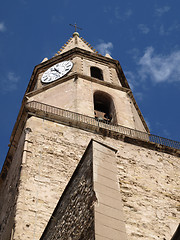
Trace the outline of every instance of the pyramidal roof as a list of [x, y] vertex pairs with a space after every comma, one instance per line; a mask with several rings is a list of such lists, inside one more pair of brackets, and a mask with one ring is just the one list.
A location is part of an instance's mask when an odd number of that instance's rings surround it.
[[80, 39], [79, 34], [78, 32], [74, 32], [73, 35], [74, 36], [70, 38], [55, 55], [56, 56], [68, 51], [71, 49], [75, 48], [76, 47], [92, 52], [98, 53], [92, 46], [81, 37]]

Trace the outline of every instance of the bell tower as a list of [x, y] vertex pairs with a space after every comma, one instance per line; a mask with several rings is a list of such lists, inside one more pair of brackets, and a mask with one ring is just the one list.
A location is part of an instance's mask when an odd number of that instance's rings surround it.
[[[79, 34], [76, 31], [69, 40], [57, 54], [54, 58], [44, 61], [36, 67], [27, 90], [26, 95], [28, 102], [35, 101], [53, 106], [85, 115], [101, 121], [118, 125], [122, 125], [137, 130], [145, 132], [149, 132], [148, 128], [136, 103], [129, 86], [118, 61], [113, 59], [107, 54], [105, 57], [95, 52], [95, 50], [84, 39], [79, 38]], [[37, 76], [34, 78], [34, 73]]]
[[[108, 213], [103, 218], [107, 219], [106, 224], [102, 223], [103, 230], [94, 235], [98, 239], [151, 239], [164, 239], [171, 236], [177, 226], [176, 221], [179, 213], [176, 206], [177, 196], [177, 162], [180, 155], [179, 150], [166, 145], [153, 142], [147, 126], [135, 100], [119, 62], [115, 60], [107, 53], [105, 57], [100, 54], [76, 32], [72, 36], [53, 58], [49, 59], [45, 58], [40, 64], [35, 67], [23, 99], [21, 108], [11, 136], [9, 150], [1, 173], [0, 192], [1, 199], [0, 212], [0, 239], [10, 240], [40, 239], [49, 220], [64, 190], [69, 182], [75, 186], [71, 178], [87, 147], [90, 142], [95, 141], [91, 151], [92, 158], [96, 158], [94, 165], [97, 171], [97, 165], [105, 169], [92, 174], [102, 181], [94, 177], [94, 193], [98, 188], [95, 183], [102, 185], [100, 189], [108, 188], [94, 197], [96, 204], [101, 202], [99, 197], [102, 193], [102, 203], [110, 209], [115, 207], [111, 188], [112, 180], [118, 194], [121, 207], [117, 209], [125, 217], [117, 218]], [[122, 225], [122, 230], [107, 224], [113, 220], [116, 226]], [[111, 156], [110, 167], [106, 167], [105, 160], [109, 161], [107, 156]], [[112, 229], [113, 235], [106, 238], [102, 232], [110, 233]], [[168, 194], [164, 195], [163, 188], [166, 187]], [[158, 174], [165, 167], [162, 177]], [[96, 154], [96, 145], [100, 150]], [[85, 234], [83, 238], [75, 239], [87, 239]], [[169, 214], [169, 219], [164, 217]], [[163, 237], [153, 238], [158, 235]], [[169, 185], [165, 182], [169, 179]], [[153, 199], [156, 193], [157, 199]], [[122, 237], [118, 234], [122, 231]], [[104, 155], [99, 153], [103, 151]]]

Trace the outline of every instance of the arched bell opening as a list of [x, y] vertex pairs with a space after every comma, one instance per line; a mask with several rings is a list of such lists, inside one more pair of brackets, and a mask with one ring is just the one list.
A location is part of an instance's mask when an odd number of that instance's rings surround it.
[[96, 79], [103, 80], [103, 74], [101, 69], [96, 67], [91, 67], [90, 69], [91, 73], [91, 77], [98, 78]]
[[104, 92], [100, 91], [96, 91], [94, 94], [94, 109], [95, 119], [98, 119], [96, 120], [101, 121], [107, 123], [115, 124], [117, 123], [116, 114], [114, 103], [111, 96], [108, 94]]

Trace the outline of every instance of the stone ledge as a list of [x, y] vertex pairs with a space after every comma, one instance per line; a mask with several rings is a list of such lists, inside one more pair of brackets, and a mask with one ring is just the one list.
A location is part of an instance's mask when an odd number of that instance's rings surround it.
[[[80, 129], [97, 134], [103, 135], [104, 137], [108, 137], [138, 146], [140, 146], [148, 149], [165, 153], [170, 154], [177, 157], [180, 157], [180, 150], [169, 147], [155, 143], [146, 141], [139, 139], [130, 137], [120, 133], [110, 130], [95, 126], [84, 123], [74, 122], [63, 119], [53, 118], [55, 117], [50, 115], [52, 114], [44, 114], [44, 115], [34, 112], [29, 112], [25, 109], [23, 104], [22, 109], [20, 115], [19, 115], [11, 137], [12, 141], [9, 148], [3, 167], [0, 176], [0, 185], [6, 177], [9, 167], [10, 167], [14, 152], [15, 152], [16, 148], [14, 145], [14, 142], [17, 142], [20, 137], [21, 134], [25, 125], [25, 119], [26, 119], [31, 116], [35, 116], [39, 118], [58, 123], [66, 125]], [[21, 126], [20, 130], [17, 126]]]

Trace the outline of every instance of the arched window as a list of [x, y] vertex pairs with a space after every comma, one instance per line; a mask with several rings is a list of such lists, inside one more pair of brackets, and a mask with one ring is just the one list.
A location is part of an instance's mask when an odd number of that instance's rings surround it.
[[94, 94], [94, 109], [95, 119], [96, 119], [103, 122], [107, 123], [111, 123], [116, 124], [116, 116], [114, 104], [112, 99], [110, 95], [104, 92], [100, 91], [96, 91]]
[[91, 77], [98, 78], [96, 79], [103, 80], [103, 75], [102, 70], [96, 67], [91, 67], [90, 69], [91, 73]]

